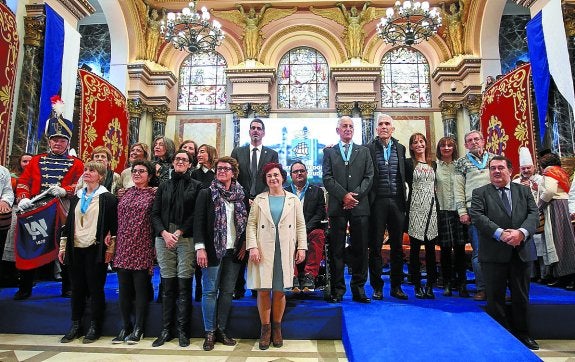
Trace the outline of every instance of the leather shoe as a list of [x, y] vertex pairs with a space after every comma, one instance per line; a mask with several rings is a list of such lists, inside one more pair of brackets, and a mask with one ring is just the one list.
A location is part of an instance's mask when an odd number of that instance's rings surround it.
[[403, 300], [407, 300], [408, 298], [408, 297], [404, 292], [401, 287], [397, 286], [399, 287], [393, 287], [390, 294], [392, 297]]
[[373, 296], [372, 294], [372, 299], [375, 300], [383, 300], [383, 294], [381, 290], [377, 291], [374, 291]]
[[119, 333], [112, 341], [113, 344], [119, 344], [124, 343], [124, 342], [126, 338], [132, 331], [132, 327], [131, 326], [127, 328], [126, 327], [122, 329]]
[[31, 295], [31, 291], [19, 290], [14, 294], [13, 299], [14, 300], [23, 300], [28, 299]]
[[414, 294], [417, 299], [425, 299], [425, 293], [423, 289], [420, 285], [416, 285], [414, 288]]
[[352, 299], [353, 301], [361, 303], [370, 303], [371, 301], [371, 299], [364, 295], [360, 296], [353, 296]]
[[333, 303], [338, 303], [343, 301], [343, 296], [339, 295], [333, 295], [332, 294], [330, 302], [331, 301]]
[[518, 334], [517, 339], [521, 342], [527, 347], [532, 350], [539, 350], [540, 347], [536, 341], [528, 335], [519, 335]]
[[206, 351], [210, 351], [214, 349], [215, 339], [215, 334], [212, 330], [211, 332], [207, 332], [205, 333], [205, 337], [203, 345], [203, 350]]
[[467, 298], [470, 297], [469, 292], [467, 290], [465, 285], [461, 286], [460, 285], [459, 292], [459, 296], [463, 298]]
[[486, 300], [486, 296], [485, 291], [479, 291], [474, 295], [473, 300], [476, 301], [484, 301]]
[[236, 341], [233, 339], [227, 336], [223, 330], [217, 329], [215, 332], [215, 341], [223, 344], [227, 346], [232, 346], [236, 345]]

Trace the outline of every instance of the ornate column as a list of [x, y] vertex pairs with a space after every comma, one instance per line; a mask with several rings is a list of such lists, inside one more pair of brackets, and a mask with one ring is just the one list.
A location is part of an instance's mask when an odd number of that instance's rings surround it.
[[444, 128], [444, 136], [448, 136], [452, 137], [457, 141], [457, 129], [456, 124], [457, 116], [457, 112], [461, 105], [460, 103], [455, 102], [442, 101], [440, 104], [441, 111]]
[[37, 5], [27, 5], [26, 9], [29, 16], [24, 17], [25, 34], [24, 39], [24, 53], [22, 66], [20, 69], [20, 83], [16, 113], [12, 146], [12, 155], [19, 155], [25, 152], [29, 152], [34, 154], [38, 153], [38, 145], [39, 141], [38, 136], [39, 99], [41, 86], [43, 49], [41, 48], [44, 39], [45, 23], [45, 17], [43, 14], [43, 4]]
[[336, 102], [336, 111], [338, 115], [338, 117], [347, 116], [351, 117], [352, 116], [353, 110], [355, 107], [355, 102]]
[[249, 103], [229, 103], [230, 110], [233, 112], [233, 129], [234, 133], [233, 140], [233, 148], [239, 146], [240, 132], [240, 118], [246, 118], [248, 114], [249, 107]]
[[139, 140], [139, 135], [140, 121], [144, 110], [144, 106], [140, 98], [136, 98], [134, 99], [128, 99], [127, 105], [130, 119], [129, 120], [129, 147], [138, 142]]
[[154, 106], [147, 106], [147, 112], [151, 113], [152, 119], [152, 139], [150, 140], [150, 144], [153, 144], [153, 141], [156, 137], [165, 135], [165, 130], [168, 112], [168, 105], [156, 105]]
[[463, 106], [467, 109], [470, 119], [470, 130], [480, 130], [480, 112], [482, 97], [480, 94], [469, 94], [464, 100]]
[[358, 106], [362, 120], [362, 131], [363, 129], [362, 143], [365, 144], [369, 143], [373, 138], [374, 133], [373, 132], [373, 128], [374, 112], [377, 106], [377, 102], [362, 102], [358, 102]]
[[251, 103], [251, 108], [254, 112], [254, 116], [257, 117], [265, 118], [269, 117], [270, 112], [271, 108], [269, 103]]

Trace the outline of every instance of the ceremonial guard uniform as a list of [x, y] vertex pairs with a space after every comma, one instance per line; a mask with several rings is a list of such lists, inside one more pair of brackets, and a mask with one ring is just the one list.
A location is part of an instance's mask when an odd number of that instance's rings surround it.
[[[18, 180], [16, 190], [16, 196], [19, 201], [18, 207], [23, 210], [33, 207], [30, 198], [48, 190], [51, 195], [63, 198], [72, 196], [78, 180], [83, 173], [84, 164], [81, 160], [68, 154], [69, 143], [72, 135], [72, 123], [58, 115], [57, 119], [52, 117], [48, 122], [47, 133], [49, 137], [50, 152], [34, 156]], [[15, 300], [27, 299], [31, 294], [35, 269], [21, 270], [21, 278], [18, 292], [14, 296]]]

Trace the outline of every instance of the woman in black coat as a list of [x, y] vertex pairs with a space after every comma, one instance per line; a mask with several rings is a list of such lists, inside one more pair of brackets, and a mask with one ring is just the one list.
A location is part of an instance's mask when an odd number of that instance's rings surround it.
[[85, 164], [83, 176], [85, 187], [77, 191], [76, 195], [71, 199], [69, 212], [62, 233], [58, 257], [61, 263], [68, 265], [72, 289], [71, 305], [72, 309], [72, 326], [68, 333], [61, 339], [61, 343], [68, 343], [82, 335], [81, 320], [85, 311], [86, 298], [90, 295], [91, 311], [91, 323], [82, 343], [91, 343], [99, 339], [104, 315], [105, 301], [104, 287], [107, 273], [107, 264], [113, 256], [117, 227], [117, 198], [101, 185], [105, 177], [107, 170], [102, 163], [91, 161]]

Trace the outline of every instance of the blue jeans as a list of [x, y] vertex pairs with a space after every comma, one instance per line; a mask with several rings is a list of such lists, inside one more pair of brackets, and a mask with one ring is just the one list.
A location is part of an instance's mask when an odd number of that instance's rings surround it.
[[[236, 280], [241, 265], [234, 257], [233, 249], [229, 249], [221, 260], [219, 265], [202, 269], [202, 310], [205, 332], [212, 332], [216, 330], [216, 327], [223, 331], [225, 331], [232, 304], [233, 294]], [[217, 325], [213, 325], [215, 320], [217, 320]]]
[[478, 256], [479, 250], [479, 237], [477, 228], [472, 224], [468, 228], [469, 239], [472, 247], [472, 267], [474, 272], [477, 291], [485, 291], [485, 284], [481, 267]]
[[156, 237], [155, 242], [155, 246], [158, 263], [160, 267], [160, 274], [162, 278], [174, 278], [187, 279], [191, 278], [194, 274], [196, 262], [194, 244], [192, 239], [180, 237], [174, 249], [167, 249], [165, 241], [162, 237]]

